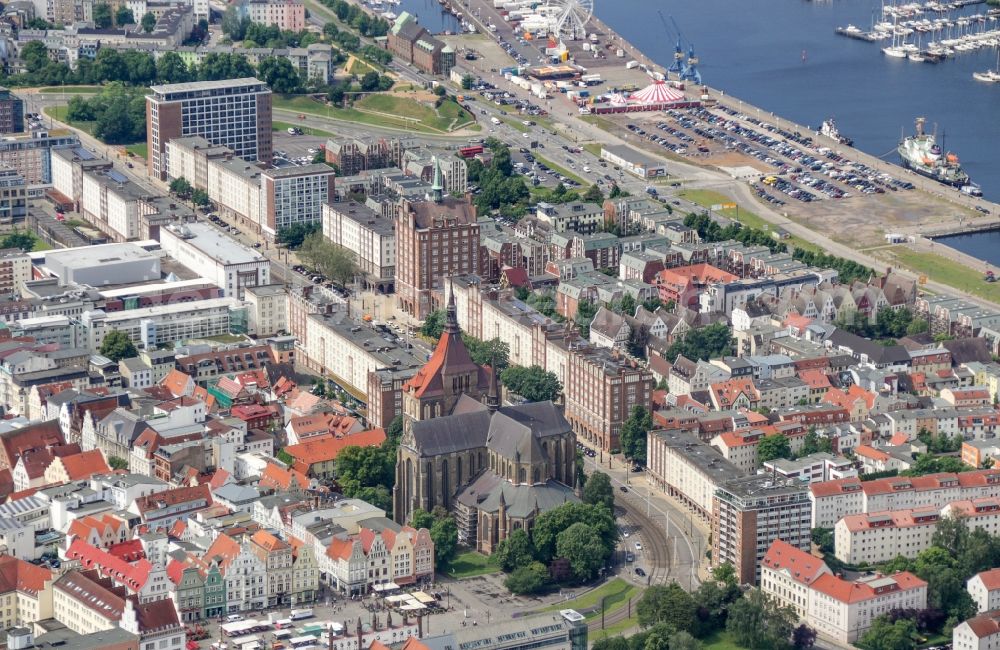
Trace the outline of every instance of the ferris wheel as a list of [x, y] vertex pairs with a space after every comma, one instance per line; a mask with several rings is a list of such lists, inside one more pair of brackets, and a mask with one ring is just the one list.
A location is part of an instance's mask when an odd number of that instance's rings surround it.
[[582, 39], [586, 37], [586, 26], [593, 14], [594, 0], [549, 0], [549, 6], [557, 7], [558, 11], [555, 16], [555, 32], [561, 36], [564, 36], [571, 40]]

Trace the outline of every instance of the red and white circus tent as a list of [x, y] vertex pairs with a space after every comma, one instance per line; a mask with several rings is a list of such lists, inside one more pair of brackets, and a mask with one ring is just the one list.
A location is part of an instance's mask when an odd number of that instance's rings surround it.
[[645, 88], [630, 95], [628, 99], [633, 103], [660, 105], [677, 103], [679, 101], [684, 101], [685, 97], [683, 93], [662, 81], [656, 81]]
[[648, 86], [630, 95], [622, 101], [621, 96], [612, 96], [609, 103], [596, 103], [590, 107], [592, 112], [599, 113], [617, 113], [664, 110], [679, 108], [686, 108], [700, 105], [700, 101], [688, 99], [683, 92], [662, 81], [655, 81]]

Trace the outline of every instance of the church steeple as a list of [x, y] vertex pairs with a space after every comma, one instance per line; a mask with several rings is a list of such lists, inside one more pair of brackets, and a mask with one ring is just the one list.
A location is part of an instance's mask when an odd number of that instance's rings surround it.
[[495, 353], [491, 361], [490, 384], [488, 393], [486, 397], [486, 405], [491, 413], [496, 412], [499, 408], [501, 404], [501, 395]]
[[443, 203], [443, 176], [439, 161], [436, 156], [432, 156], [433, 172], [433, 180], [431, 190], [432, 198], [435, 203]]
[[449, 293], [446, 314], [446, 320], [444, 328], [444, 332], [457, 335], [461, 332], [457, 318], [457, 309], [454, 297], [454, 293], [452, 289], [449, 289]]

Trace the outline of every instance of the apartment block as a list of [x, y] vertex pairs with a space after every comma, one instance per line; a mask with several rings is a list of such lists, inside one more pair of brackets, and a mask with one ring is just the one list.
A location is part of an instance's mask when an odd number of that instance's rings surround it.
[[328, 140], [324, 148], [325, 162], [337, 164], [341, 176], [354, 176], [363, 171], [382, 169], [393, 167], [402, 167], [405, 149], [401, 140], [396, 138], [389, 139], [382, 137], [359, 136], [349, 138]]
[[0, 293], [6, 294], [15, 293], [19, 294], [23, 291], [24, 283], [32, 278], [32, 267], [30, 255], [19, 249], [5, 249], [0, 251]]
[[106, 334], [112, 330], [124, 331], [136, 345], [148, 348], [184, 340], [217, 336], [246, 330], [246, 306], [235, 298], [219, 298], [195, 302], [181, 303], [109, 313], [98, 310], [85, 312], [81, 319], [84, 326], [89, 329], [91, 349], [97, 349]]
[[732, 480], [745, 476], [745, 472], [725, 459], [716, 448], [701, 441], [696, 434], [685, 430], [661, 430], [650, 432], [647, 436], [647, 476], [657, 487], [668, 495], [694, 509], [697, 514], [707, 521], [711, 520], [715, 503], [715, 494], [721, 486]]
[[979, 614], [1000, 608], [1000, 569], [995, 568], [978, 573], [968, 580], [966, 589], [976, 604]]
[[269, 284], [268, 285], [248, 286], [244, 288], [244, 297], [248, 306], [248, 333], [259, 337], [272, 335], [282, 332], [288, 331], [287, 300], [285, 284]]
[[322, 230], [324, 236], [332, 242], [355, 253], [360, 270], [365, 274], [365, 282], [371, 288], [382, 293], [390, 293], [394, 291], [396, 270], [396, 235], [394, 222], [364, 205], [351, 201], [327, 204], [323, 206]]
[[79, 146], [79, 141], [76, 136], [64, 130], [54, 130], [50, 131], [34, 131], [29, 134], [12, 136], [0, 139], [0, 166], [15, 170], [29, 184], [52, 184], [52, 175], [50, 157], [51, 151], [60, 147]]
[[334, 200], [334, 170], [326, 164], [313, 164], [304, 166], [293, 166], [264, 170], [261, 174], [261, 227], [266, 236], [272, 241], [279, 230], [297, 224], [319, 223], [323, 214], [323, 206]]
[[271, 117], [271, 92], [264, 82], [251, 78], [173, 84], [153, 86], [147, 100], [147, 141], [150, 151], [148, 164], [150, 173], [161, 179], [166, 179], [169, 166], [166, 145], [173, 138], [200, 135], [215, 145], [223, 145], [233, 150], [236, 156], [253, 161], [270, 162], [272, 154]]
[[565, 405], [565, 416], [579, 437], [605, 452], [620, 451], [620, 428], [636, 405], [651, 411], [652, 397], [655, 381], [649, 370], [611, 350], [583, 343], [573, 343], [568, 346], [568, 363], [564, 387]]
[[739, 584], [755, 584], [759, 581], [762, 562], [771, 542], [776, 539], [784, 540], [793, 547], [806, 551], [811, 547], [810, 511], [806, 487], [796, 483], [775, 482], [768, 476], [760, 475], [735, 479], [724, 484], [716, 491], [713, 509], [711, 533], [713, 567], [728, 562], [735, 568]]
[[5, 134], [19, 133], [24, 131], [24, 101], [8, 89], [4, 87], [0, 87], [0, 133]]
[[275, 26], [284, 31], [292, 31], [297, 32], [305, 29], [305, 21], [306, 13], [304, 4], [299, 0], [250, 0], [241, 7], [252, 22]]

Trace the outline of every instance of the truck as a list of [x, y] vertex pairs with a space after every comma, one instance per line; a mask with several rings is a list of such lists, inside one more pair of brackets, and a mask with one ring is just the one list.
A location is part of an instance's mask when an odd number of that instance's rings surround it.
[[494, 116], [495, 117], [491, 117], [491, 122], [495, 125], [499, 125], [502, 123], [501, 122], [498, 118]]
[[314, 615], [313, 609], [309, 608], [303, 609], [292, 609], [289, 617], [292, 621], [305, 619], [313, 617]]
[[589, 85], [593, 85], [600, 84], [602, 80], [600, 74], [586, 74], [581, 76], [581, 80], [584, 84]]
[[625, 68], [631, 70], [639, 67], [639, 62], [635, 60], [631, 60], [627, 62]]

